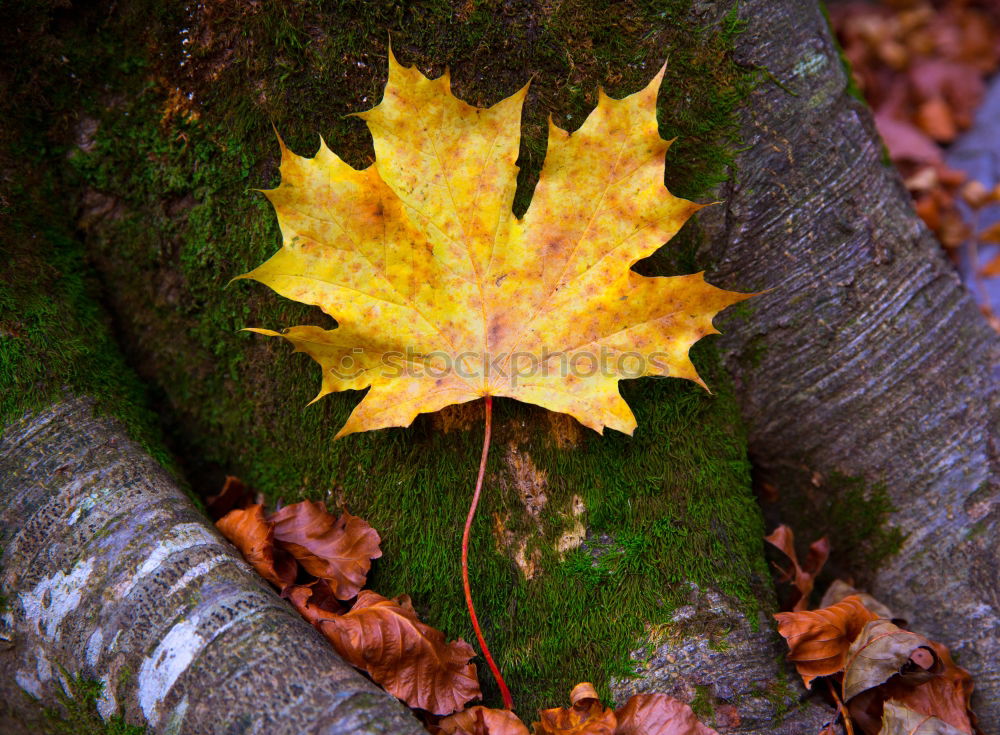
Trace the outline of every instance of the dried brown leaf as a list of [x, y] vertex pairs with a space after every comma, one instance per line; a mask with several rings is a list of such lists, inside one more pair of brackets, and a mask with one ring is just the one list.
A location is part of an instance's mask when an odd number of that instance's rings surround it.
[[850, 645], [869, 621], [876, 620], [877, 616], [868, 611], [857, 596], [850, 596], [833, 606], [813, 611], [776, 613], [779, 633], [785, 638], [789, 648], [788, 660], [794, 663], [806, 686], [810, 688], [813, 678], [837, 673], [843, 670]]
[[990, 193], [980, 181], [974, 179], [965, 183], [959, 191], [959, 195], [968, 205], [974, 209], [979, 209], [989, 202]]
[[964, 129], [971, 123], [974, 112], [978, 107], [985, 92], [985, 86], [980, 71], [968, 64], [942, 59], [926, 59], [912, 66], [908, 73], [910, 87], [918, 103], [923, 104], [931, 100], [940, 100], [947, 109], [948, 114], [957, 129]]
[[216, 521], [228, 514], [233, 509], [244, 509], [252, 503], [251, 493], [241, 480], [234, 476], [227, 476], [224, 483], [223, 487], [218, 494], [207, 498], [206, 507], [211, 518]]
[[533, 723], [533, 735], [612, 735], [616, 734], [617, 718], [614, 711], [602, 705], [593, 686], [587, 681], [575, 686], [570, 695], [571, 708], [562, 708], [558, 707], [539, 711], [540, 721]]
[[893, 161], [898, 164], [904, 162], [923, 164], [939, 164], [943, 162], [943, 155], [941, 150], [931, 138], [910, 123], [890, 117], [885, 114], [876, 114], [876, 125]]
[[970, 701], [973, 690], [973, 681], [969, 673], [955, 664], [947, 647], [934, 641], [927, 641], [940, 663], [940, 668], [935, 676], [929, 680], [914, 686], [901, 679], [892, 679], [884, 687], [885, 699], [894, 699], [917, 712], [938, 718], [963, 733], [974, 733], [974, 718], [971, 714]]
[[935, 232], [941, 227], [941, 214], [939, 204], [933, 196], [927, 195], [922, 195], [917, 198], [914, 203], [915, 209], [918, 215], [924, 222], [930, 230]]
[[871, 595], [857, 589], [843, 580], [837, 578], [828, 588], [824, 594], [820, 604], [821, 609], [840, 602], [851, 595], [857, 596], [859, 600], [867, 609], [878, 617], [890, 619], [896, 617], [889, 608]]
[[617, 711], [618, 725], [615, 735], [719, 735], [716, 731], [699, 722], [690, 706], [664, 694], [634, 694], [623, 707]]
[[386, 690], [412, 707], [419, 707], [435, 714], [448, 715], [462, 708], [465, 703], [481, 694], [474, 664], [469, 663], [475, 652], [469, 644], [461, 640], [446, 643], [443, 633], [419, 621], [406, 595], [392, 601], [369, 590], [362, 590], [350, 612], [319, 625], [321, 630], [342, 657], [353, 665], [364, 670]]
[[997, 244], [1000, 244], [1000, 222], [997, 222], [978, 233], [978, 238], [981, 242]]
[[879, 686], [897, 673], [915, 683], [920, 683], [939, 673], [942, 666], [928, 639], [915, 633], [901, 629], [889, 620], [879, 619], [867, 623], [850, 647], [844, 667], [843, 694], [845, 701], [865, 690]]
[[806, 609], [815, 582], [815, 578], [829, 557], [830, 549], [829, 541], [824, 537], [810, 545], [805, 564], [799, 565], [794, 544], [794, 536], [790, 527], [783, 524], [764, 539], [777, 548], [788, 557], [793, 565], [787, 569], [781, 569], [782, 573], [781, 581], [790, 581], [795, 589], [795, 594], [788, 602], [787, 608], [798, 611]]
[[381, 556], [379, 535], [367, 522], [346, 512], [337, 518], [327, 512], [322, 504], [314, 501], [304, 501], [282, 508], [271, 516], [276, 541], [293, 555], [309, 573], [319, 578], [328, 580], [335, 595], [343, 601], [354, 597], [365, 583], [372, 560]]
[[915, 117], [915, 122], [922, 131], [935, 140], [942, 143], [952, 142], [958, 134], [958, 129], [950, 107], [942, 97], [933, 97], [924, 101], [918, 106]]
[[220, 532], [241, 551], [243, 555], [260, 575], [280, 588], [283, 588], [295, 581], [297, 570], [295, 562], [288, 554], [275, 546], [273, 525], [265, 519], [262, 505], [256, 504], [244, 509], [232, 510], [215, 523]]
[[295, 585], [286, 589], [283, 594], [306, 620], [313, 624], [332, 618], [343, 613], [344, 609], [332, 592], [326, 580], [317, 580], [307, 585]]
[[438, 724], [440, 731], [446, 735], [529, 735], [529, 731], [522, 721], [509, 710], [492, 709], [481, 706], [475, 706], [442, 719]]
[[888, 701], [885, 705], [881, 729], [878, 735], [960, 735], [963, 731], [957, 729], [937, 718], [917, 712], [900, 703], [893, 701]]

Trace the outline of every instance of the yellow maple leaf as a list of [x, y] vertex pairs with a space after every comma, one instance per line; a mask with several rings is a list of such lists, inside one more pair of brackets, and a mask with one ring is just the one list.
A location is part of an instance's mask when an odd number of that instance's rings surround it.
[[510, 397], [565, 413], [601, 433], [606, 426], [631, 435], [637, 422], [618, 390], [618, 380], [646, 376], [681, 377], [703, 384], [688, 356], [689, 348], [704, 335], [716, 333], [711, 320], [721, 309], [750, 297], [709, 286], [701, 274], [672, 277], [643, 277], [630, 268], [670, 239], [701, 205], [671, 195], [663, 184], [664, 158], [669, 145], [657, 132], [655, 101], [663, 70], [642, 91], [618, 101], [603, 95], [580, 129], [570, 134], [550, 122], [547, 155], [528, 211], [522, 220], [513, 217], [521, 109], [528, 87], [486, 110], [472, 106], [451, 95], [449, 74], [430, 81], [415, 68], [402, 68], [390, 52], [388, 81], [381, 104], [361, 114], [374, 138], [376, 164], [359, 171], [347, 165], [323, 143], [314, 158], [298, 157], [281, 143], [281, 186], [265, 193], [276, 210], [284, 246], [264, 264], [239, 278], [254, 278], [286, 297], [322, 308], [339, 323], [334, 330], [298, 325], [280, 333], [260, 328], [251, 331], [284, 338], [316, 360], [324, 370], [319, 398], [331, 392], [371, 387], [337, 436], [391, 426], [408, 426], [416, 415], [489, 395]]

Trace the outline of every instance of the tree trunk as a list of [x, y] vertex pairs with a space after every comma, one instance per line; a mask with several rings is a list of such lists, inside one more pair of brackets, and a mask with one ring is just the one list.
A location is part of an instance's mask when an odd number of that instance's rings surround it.
[[61, 693], [78, 696], [74, 684], [82, 678], [104, 684], [96, 705], [102, 718], [146, 724], [153, 733], [231, 733], [235, 722], [245, 732], [288, 733], [419, 733], [425, 731], [406, 709], [341, 660], [323, 639], [245, 563], [237, 551], [217, 533], [161, 467], [110, 418], [94, 416], [92, 401], [69, 398], [4, 428], [0, 446], [0, 546], [3, 550], [0, 582], [9, 606], [3, 617], [5, 644], [0, 656], [0, 732], [34, 732], [41, 728], [39, 703], [55, 709]]
[[[741, 131], [747, 145], [737, 159], [737, 175], [722, 190], [723, 205], [706, 211], [702, 221], [710, 236], [702, 254], [720, 285], [765, 291], [745, 318], [726, 318], [722, 343], [748, 426], [751, 454], [762, 480], [779, 489], [783, 518], [814, 534], [830, 533], [842, 572], [859, 575], [892, 610], [919, 631], [947, 644], [976, 679], [974, 704], [985, 732], [1000, 733], [1000, 637], [1000, 595], [995, 581], [1000, 573], [1000, 505], [998, 499], [996, 362], [998, 341], [937, 244], [915, 214], [896, 170], [888, 164], [868, 109], [853, 97], [826, 22], [816, 5], [789, 0], [750, 0], [741, 6], [747, 27], [736, 43], [740, 61], [768, 72], [743, 109]], [[871, 526], [870, 514], [879, 511], [882, 495], [891, 502], [888, 524], [906, 537], [898, 554], [886, 554], [893, 531]]]

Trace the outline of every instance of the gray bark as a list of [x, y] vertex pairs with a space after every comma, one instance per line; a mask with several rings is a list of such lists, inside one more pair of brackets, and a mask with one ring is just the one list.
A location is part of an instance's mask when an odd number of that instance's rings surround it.
[[815, 4], [789, 0], [750, 0], [740, 6], [748, 29], [737, 39], [741, 61], [769, 72], [743, 109], [742, 132], [746, 147], [737, 159], [737, 174], [719, 197], [726, 203], [702, 213], [711, 238], [703, 254], [715, 283], [724, 287], [771, 291], [754, 299], [752, 316], [723, 323], [723, 345], [749, 427], [751, 454], [763, 477], [778, 486], [783, 496], [805, 495], [820, 503], [832, 472], [884, 483], [896, 507], [890, 522], [908, 534], [902, 551], [875, 571], [871, 591], [918, 630], [947, 644], [976, 679], [974, 706], [986, 733], [1000, 733], [1000, 593], [996, 581], [1000, 572], [1000, 507], [998, 503], [996, 362], [998, 342], [931, 235], [916, 216], [896, 170], [887, 165], [868, 109], [847, 93], [847, 79], [824, 18]]
[[40, 708], [25, 692], [53, 706], [58, 689], [66, 687], [65, 673], [103, 681], [105, 693], [98, 703], [101, 715], [123, 714], [129, 722], [146, 723], [152, 732], [189, 733], [416, 733], [424, 731], [406, 709], [342, 661], [318, 632], [314, 630], [251, 569], [153, 460], [126, 436], [116, 420], [94, 416], [89, 400], [69, 399], [5, 429], [0, 441], [0, 581], [9, 606], [2, 619], [5, 643], [0, 658], [0, 732], [35, 732]]
[[730, 599], [714, 590], [702, 590], [692, 584], [688, 603], [677, 609], [669, 626], [663, 626], [662, 635], [650, 635], [644, 645], [632, 657], [642, 662], [635, 678], [613, 682], [612, 689], [618, 704], [623, 705], [631, 695], [639, 693], [665, 693], [687, 703], [700, 698], [713, 709], [714, 729], [723, 734], [797, 735], [818, 733], [837, 718], [837, 712], [816, 698], [799, 703], [807, 694], [799, 679], [789, 666], [785, 677], [781, 677], [778, 662], [787, 648], [764, 613], [754, 622]]

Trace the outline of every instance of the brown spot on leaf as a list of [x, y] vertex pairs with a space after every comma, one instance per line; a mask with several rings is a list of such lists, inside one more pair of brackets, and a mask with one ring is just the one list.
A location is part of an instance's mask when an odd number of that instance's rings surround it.
[[498, 321], [494, 321], [490, 326], [488, 332], [488, 344], [499, 344], [502, 338], [504, 331], [504, 325]]

